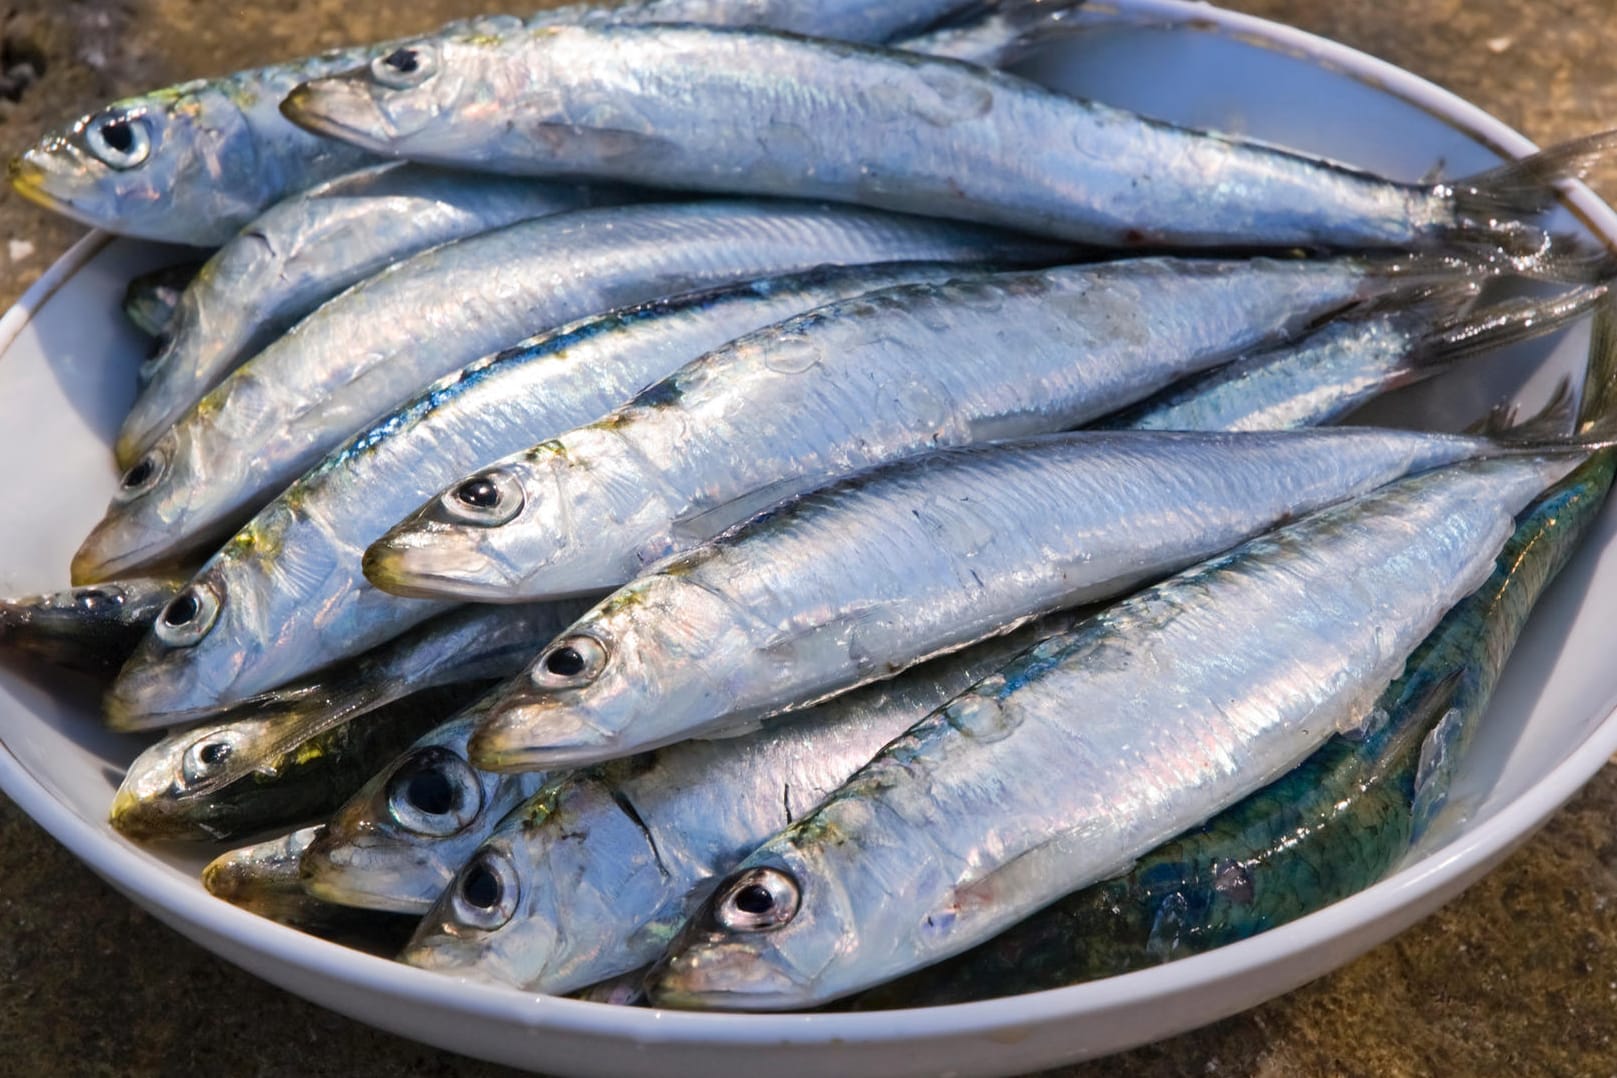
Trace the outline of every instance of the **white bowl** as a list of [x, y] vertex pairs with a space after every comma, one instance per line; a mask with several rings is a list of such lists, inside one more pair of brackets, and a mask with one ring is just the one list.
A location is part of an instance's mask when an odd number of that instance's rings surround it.
[[[1456, 793], [1468, 813], [1445, 821], [1422, 852], [1386, 881], [1316, 914], [1220, 951], [1102, 982], [977, 1004], [890, 1013], [763, 1016], [676, 1013], [608, 1007], [465, 983], [343, 949], [249, 915], [205, 894], [196, 878], [206, 856], [144, 850], [115, 835], [103, 820], [119, 775], [140, 743], [102, 731], [85, 685], [20, 665], [0, 666], [0, 788], [96, 872], [178, 931], [275, 984], [362, 1021], [468, 1055], [554, 1073], [621, 1076], [695, 1073], [745, 1058], [749, 1070], [793, 1075], [1001, 1074], [1052, 1066], [1158, 1039], [1233, 1013], [1316, 978], [1409, 926], [1474, 881], [1523, 841], [1617, 749], [1617, 675], [1595, 607], [1617, 597], [1617, 563], [1609, 556], [1617, 515], [1605, 513], [1590, 544], [1542, 602], [1497, 693]], [[1178, 121], [1259, 136], [1413, 181], [1442, 164], [1447, 175], [1463, 174], [1533, 147], [1499, 121], [1405, 72], [1319, 39], [1258, 20], [1172, 0], [1132, 0], [1119, 5], [1127, 17], [1051, 50], [1028, 69], [1054, 85]], [[129, 276], [166, 258], [162, 248], [93, 236], [76, 247], [0, 323], [0, 459], [19, 463], [0, 478], [0, 595], [63, 586], [69, 554], [98, 516], [116, 480], [106, 447], [131, 396], [140, 343], [116, 309]], [[1381, 414], [1462, 422], [1533, 372], [1521, 398], [1542, 398], [1557, 372], [1579, 367], [1588, 335], [1583, 331], [1495, 358], [1383, 408]], [[1617, 240], [1617, 216], [1580, 188], [1562, 225]]]

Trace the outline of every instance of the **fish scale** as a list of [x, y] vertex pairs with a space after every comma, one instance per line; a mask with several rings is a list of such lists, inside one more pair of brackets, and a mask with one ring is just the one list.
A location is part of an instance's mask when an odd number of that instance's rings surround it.
[[[1579, 462], [1571, 457], [1468, 462], [1407, 479], [1349, 503], [1321, 511], [1123, 601], [1069, 635], [1046, 641], [911, 729], [811, 814], [760, 846], [695, 919], [648, 981], [659, 1005], [775, 1009], [821, 1003], [964, 950], [1063, 895], [1125, 867], [1131, 860], [1288, 770], [1337, 730], [1354, 724], [1447, 610], [1486, 579], [1520, 509]], [[749, 877], [792, 879], [800, 899], [764, 932], [727, 929], [716, 919]]]

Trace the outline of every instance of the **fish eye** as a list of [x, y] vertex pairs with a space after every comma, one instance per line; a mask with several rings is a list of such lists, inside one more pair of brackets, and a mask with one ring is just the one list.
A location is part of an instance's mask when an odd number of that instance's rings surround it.
[[169, 457], [163, 446], [154, 446], [123, 474], [113, 500], [121, 504], [146, 495], [166, 474]]
[[532, 679], [539, 688], [564, 688], [590, 683], [603, 671], [609, 657], [606, 645], [593, 635], [579, 633], [567, 636], [557, 641], [540, 656], [533, 669]]
[[436, 51], [425, 45], [417, 44], [398, 47], [388, 54], [374, 59], [369, 67], [373, 78], [385, 86], [402, 89], [419, 84], [436, 72]]
[[206, 583], [194, 583], [178, 593], [164, 608], [154, 623], [153, 631], [161, 642], [171, 647], [180, 648], [195, 646], [211, 628], [219, 611], [220, 601], [212, 586]]
[[92, 615], [101, 615], [111, 612], [124, 604], [125, 597], [119, 589], [104, 587], [96, 587], [77, 590], [74, 594], [74, 604], [81, 613]]
[[216, 776], [228, 763], [236, 750], [235, 735], [231, 730], [217, 730], [195, 741], [187, 749], [181, 762], [181, 776], [186, 786], [195, 785]]
[[388, 808], [393, 820], [408, 831], [434, 837], [446, 837], [460, 832], [476, 820], [482, 808], [482, 790], [477, 774], [466, 761], [451, 751], [440, 747], [432, 747], [413, 754], [395, 771], [387, 786]]
[[455, 883], [450, 902], [457, 920], [472, 927], [492, 931], [505, 925], [514, 915], [519, 888], [515, 870], [508, 857], [496, 850], [485, 850], [474, 858], [462, 871]]
[[144, 116], [117, 110], [110, 110], [93, 118], [85, 128], [86, 145], [95, 157], [110, 167], [122, 170], [139, 166], [149, 157], [152, 144], [149, 122]]
[[497, 469], [476, 475], [456, 485], [442, 499], [443, 508], [452, 520], [468, 524], [492, 527], [509, 522], [521, 512], [525, 503], [525, 497], [521, 484], [509, 473]]
[[714, 917], [721, 928], [737, 932], [759, 932], [772, 930], [787, 924], [795, 915], [800, 905], [800, 890], [795, 878], [782, 870], [764, 867], [748, 870], [733, 878], [715, 906]]

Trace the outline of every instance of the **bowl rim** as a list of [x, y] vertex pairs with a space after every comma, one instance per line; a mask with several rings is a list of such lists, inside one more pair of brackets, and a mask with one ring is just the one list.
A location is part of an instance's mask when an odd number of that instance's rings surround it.
[[[866, 1013], [772, 1014], [701, 1013], [602, 1005], [468, 981], [358, 952], [263, 919], [213, 897], [147, 852], [103, 832], [58, 801], [0, 740], [0, 790], [91, 869], [141, 904], [250, 951], [302, 968], [339, 985], [530, 1029], [651, 1044], [829, 1046], [835, 1043], [894, 1044], [940, 1035], [1000, 1035], [1073, 1016], [1125, 1009], [1162, 996], [1184, 993], [1318, 949], [1419, 903], [1421, 899], [1467, 884], [1482, 868], [1531, 835], [1617, 752], [1616, 696], [1604, 705], [1605, 715], [1561, 762], [1508, 804], [1458, 838], [1361, 892], [1295, 921], [1214, 951], [1104, 980], [980, 1002]], [[1281, 24], [1187, 0], [1111, 0], [1094, 7], [1199, 25], [1345, 73], [1434, 116], [1501, 154], [1520, 156], [1536, 149], [1525, 137], [1482, 109], [1410, 72], [1335, 42]], [[0, 319], [0, 352], [6, 350], [57, 290], [115, 237], [97, 230], [74, 245]], [[1566, 200], [1591, 230], [1617, 245], [1617, 215], [1580, 183], [1569, 187]]]

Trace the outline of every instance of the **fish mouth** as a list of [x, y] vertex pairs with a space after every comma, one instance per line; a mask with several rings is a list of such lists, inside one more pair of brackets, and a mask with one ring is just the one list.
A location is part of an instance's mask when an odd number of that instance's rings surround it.
[[705, 945], [668, 955], [649, 970], [642, 985], [653, 1006], [686, 1010], [779, 1011], [799, 1009], [813, 1002], [808, 991], [784, 970], [765, 964], [749, 949], [734, 942]]
[[478, 770], [511, 773], [578, 767], [607, 761], [641, 749], [639, 745], [626, 747], [620, 735], [591, 724], [583, 712], [549, 700], [537, 701], [520, 698], [508, 703], [495, 705], [467, 742], [468, 761]]
[[97, 524], [75, 552], [70, 563], [70, 582], [75, 587], [102, 583], [137, 570], [165, 568], [178, 556], [165, 549], [162, 538], [150, 538], [143, 542], [135, 537], [139, 534], [118, 517], [107, 517]]
[[334, 76], [312, 80], [297, 87], [282, 100], [279, 109], [288, 120], [314, 133], [346, 142], [380, 155], [393, 156], [396, 152], [390, 139], [392, 127], [357, 74]]
[[[423, 915], [430, 911], [439, 894], [453, 879], [452, 873], [440, 873], [437, 881], [427, 887], [432, 893], [426, 896], [412, 896], [401, 886], [404, 877], [385, 864], [390, 858], [378, 858], [379, 850], [364, 843], [332, 834], [329, 828], [310, 843], [301, 856], [300, 878], [305, 893], [320, 900], [340, 905], [384, 912]], [[359, 865], [357, 861], [377, 858], [384, 863]], [[376, 887], [365, 886], [371, 877], [379, 881]]]
[[93, 214], [74, 202], [75, 195], [82, 196], [85, 188], [94, 189], [94, 184], [83, 182], [88, 172], [77, 153], [64, 144], [59, 150], [36, 146], [11, 159], [7, 168], [9, 184], [22, 198], [52, 212], [93, 228], [106, 228], [113, 223], [110, 218]]
[[513, 593], [513, 584], [484, 556], [473, 551], [443, 546], [430, 531], [402, 531], [384, 536], [366, 549], [360, 565], [365, 578], [378, 589], [400, 597], [422, 599], [446, 599], [483, 602], [523, 602], [525, 598]]

